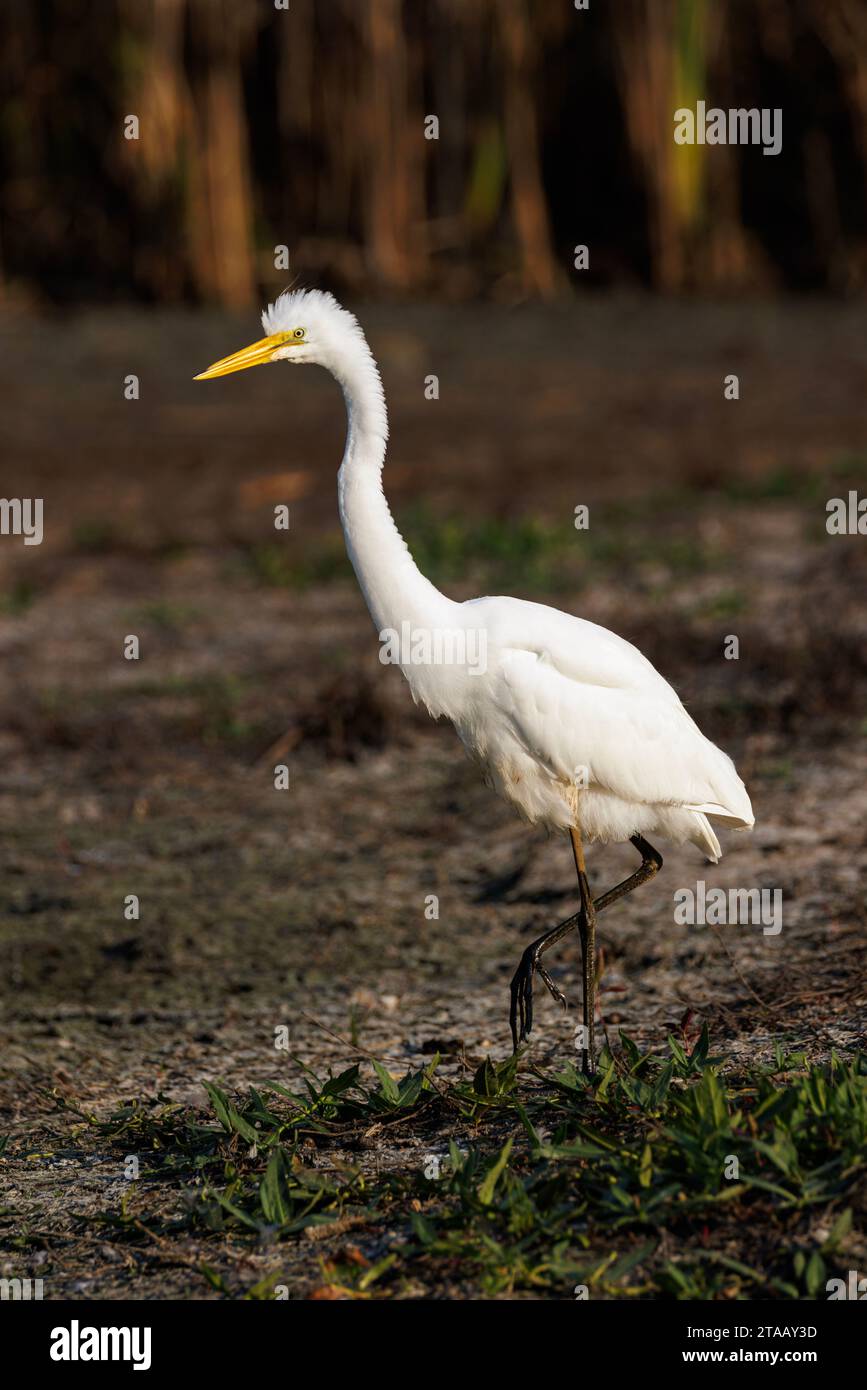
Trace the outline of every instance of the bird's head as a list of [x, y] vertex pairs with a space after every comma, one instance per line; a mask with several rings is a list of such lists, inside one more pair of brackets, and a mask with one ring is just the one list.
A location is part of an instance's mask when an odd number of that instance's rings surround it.
[[333, 370], [338, 359], [351, 343], [364, 344], [363, 334], [354, 316], [338, 304], [331, 294], [317, 290], [286, 291], [262, 313], [262, 323], [266, 337], [214, 363], [193, 379], [203, 380], [222, 376], [251, 367], [280, 361], [321, 365]]

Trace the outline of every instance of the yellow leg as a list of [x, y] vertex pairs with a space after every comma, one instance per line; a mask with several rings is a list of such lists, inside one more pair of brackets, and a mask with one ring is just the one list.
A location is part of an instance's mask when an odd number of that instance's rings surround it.
[[581, 898], [581, 911], [578, 925], [582, 948], [583, 1022], [584, 1027], [583, 1069], [586, 1075], [594, 1075], [596, 1063], [595, 1040], [596, 966], [596, 912], [588, 884], [582, 839], [579, 831], [573, 827], [570, 833]]

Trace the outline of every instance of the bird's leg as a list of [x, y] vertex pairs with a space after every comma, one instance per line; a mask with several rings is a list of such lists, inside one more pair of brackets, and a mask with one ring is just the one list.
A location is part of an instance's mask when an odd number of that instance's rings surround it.
[[631, 842], [642, 856], [642, 865], [638, 870], [622, 882], [598, 897], [594, 902], [594, 907], [597, 914], [654, 876], [661, 869], [663, 862], [662, 856], [642, 837], [637, 834], [631, 837]]
[[[529, 1037], [533, 1020], [533, 976], [537, 971], [553, 997], [565, 1006], [566, 999], [541, 964], [541, 955], [578, 926], [584, 953], [585, 934], [581, 926], [585, 913], [582, 899], [582, 909], [535, 940], [526, 948], [511, 983], [511, 998], [510, 1021], [514, 1050]], [[635, 834], [630, 840], [642, 855], [642, 865], [634, 874], [595, 900], [592, 905], [595, 915], [655, 875], [662, 866], [662, 856], [640, 836]], [[595, 925], [594, 921], [594, 958], [595, 954]], [[579, 870], [579, 888], [581, 881], [581, 870]], [[586, 885], [586, 870], [583, 878]]]
[[595, 1045], [596, 952], [596, 911], [588, 884], [583, 848], [580, 832], [573, 828], [570, 832], [582, 904], [578, 925], [582, 949], [583, 1023], [583, 1070], [586, 1075], [594, 1075], [596, 1066]]
[[553, 997], [565, 1007], [566, 999], [539, 961], [543, 953], [576, 927], [580, 914], [575, 914], [535, 940], [526, 948], [511, 983], [510, 1025], [513, 1039], [513, 1050], [517, 1051], [519, 1043], [528, 1039], [533, 1023], [533, 975], [537, 971]]

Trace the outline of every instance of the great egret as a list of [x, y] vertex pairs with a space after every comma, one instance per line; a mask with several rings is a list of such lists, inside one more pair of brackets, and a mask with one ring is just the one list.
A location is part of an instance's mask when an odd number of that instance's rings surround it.
[[[644, 836], [697, 845], [715, 863], [721, 850], [709, 818], [743, 829], [755, 824], [750, 799], [731, 759], [702, 734], [673, 689], [635, 647], [601, 626], [537, 603], [509, 597], [483, 597], [458, 604], [444, 595], [418, 570], [389, 510], [381, 482], [388, 432], [386, 405], [379, 372], [358, 320], [326, 292], [297, 290], [284, 293], [262, 315], [265, 338], [209, 366], [196, 380], [218, 377], [260, 364], [282, 361], [325, 366], [342, 386], [348, 418], [346, 446], [338, 476], [339, 511], [349, 555], [380, 639], [397, 644], [397, 658], [413, 694], [435, 717], [447, 716], [490, 784], [532, 823], [569, 834], [578, 877], [580, 910], [527, 946], [512, 982], [510, 1018], [514, 1049], [529, 1038], [533, 1020], [533, 976], [537, 972], [553, 996], [565, 1006], [566, 1000], [540, 962], [545, 951], [577, 926], [583, 948], [583, 1069], [590, 1074], [595, 1066], [596, 914], [656, 874], [663, 860]], [[643, 860], [635, 873], [594, 900], [588, 886], [583, 841], [632, 842]]]

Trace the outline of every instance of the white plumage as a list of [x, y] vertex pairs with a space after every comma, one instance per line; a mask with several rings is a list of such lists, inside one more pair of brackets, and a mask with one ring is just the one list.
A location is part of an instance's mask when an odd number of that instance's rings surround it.
[[203, 376], [217, 376], [265, 361], [315, 362], [329, 369], [343, 388], [348, 416], [347, 444], [339, 474], [339, 505], [348, 551], [378, 633], [449, 634], [448, 652], [484, 650], [484, 661], [401, 661], [414, 698], [437, 716], [447, 716], [493, 787], [531, 822], [602, 843], [658, 835], [674, 843], [692, 842], [716, 862], [721, 850], [710, 820], [745, 829], [754, 823], [750, 800], [730, 758], [703, 735], [672, 688], [635, 647], [600, 626], [540, 604], [500, 595], [457, 604], [441, 593], [418, 571], [391, 517], [380, 482], [388, 432], [385, 402], [379, 373], [358, 322], [329, 295], [315, 290], [284, 293], [262, 316], [267, 339], [212, 366]]
[[750, 800], [730, 758], [703, 736], [672, 688], [635, 647], [600, 626], [538, 604], [501, 597], [461, 605], [469, 621], [482, 623], [488, 633], [489, 676], [478, 678], [484, 686], [454, 720], [463, 742], [484, 764], [496, 789], [515, 803], [528, 820], [563, 830], [576, 825], [588, 841], [627, 841], [633, 834], [658, 835], [676, 843], [691, 841], [716, 862], [721, 850], [708, 816], [742, 827], [754, 824]]

